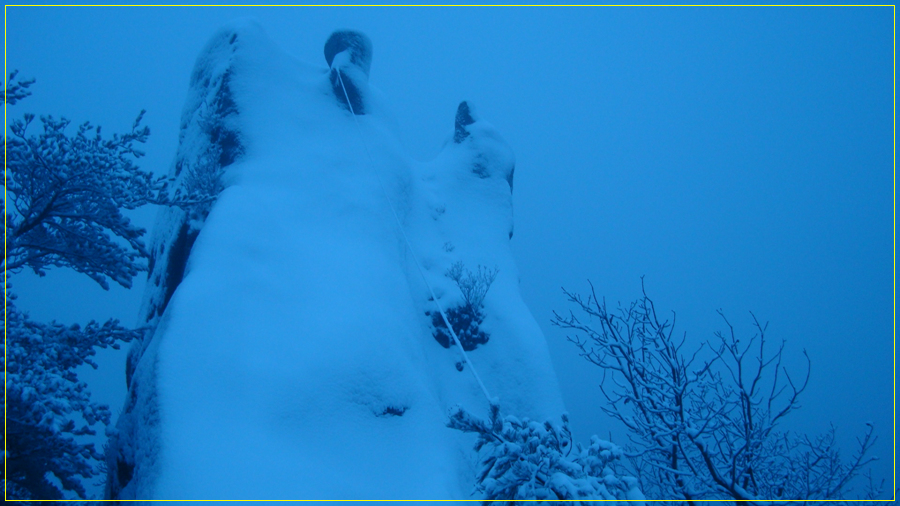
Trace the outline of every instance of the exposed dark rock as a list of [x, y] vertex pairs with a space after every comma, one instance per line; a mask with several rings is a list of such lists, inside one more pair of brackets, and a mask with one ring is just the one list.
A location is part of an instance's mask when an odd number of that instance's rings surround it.
[[404, 406], [399, 406], [387, 405], [379, 416], [402, 416], [408, 408]]
[[188, 258], [199, 231], [191, 229], [188, 223], [184, 223], [181, 227], [177, 236], [169, 252], [165, 278], [165, 294], [162, 303], [156, 311], [161, 315], [181, 281], [182, 281]]
[[151, 252], [148, 262], [148, 266], [147, 279], [150, 279], [152, 276], [156, 261], [156, 254], [155, 252]]
[[211, 130], [210, 139], [218, 149], [219, 153], [218, 162], [220, 169], [232, 164], [243, 152], [243, 148], [240, 142], [238, 133], [234, 130], [226, 129], [220, 125]]
[[490, 172], [486, 164], [481, 161], [476, 161], [472, 168], [472, 172], [482, 179], [486, 179], [490, 177]]
[[454, 142], [458, 144], [470, 135], [466, 127], [474, 123], [475, 122], [469, 105], [466, 100], [459, 104], [455, 120]]
[[[372, 44], [369, 38], [362, 33], [350, 30], [339, 30], [332, 33], [326, 43], [324, 49], [326, 61], [331, 69], [330, 76], [333, 92], [340, 104], [357, 115], [365, 115], [366, 108], [360, 88], [367, 81], [370, 69], [372, 57]], [[336, 55], [348, 51], [350, 64], [359, 71], [352, 71], [344, 64], [343, 68], [334, 64]]]
[[373, 53], [372, 44], [370, 39], [363, 33], [351, 30], [337, 30], [331, 34], [324, 47], [324, 52], [327, 64], [331, 67], [336, 55], [344, 51], [349, 50], [351, 63], [359, 68], [365, 75], [368, 79]]
[[125, 487], [131, 480], [133, 476], [135, 466], [119, 458], [116, 463], [117, 471], [117, 477], [119, 484], [120, 489]]
[[[330, 75], [332, 85], [332, 89], [339, 103], [346, 109], [351, 111], [356, 115], [364, 115], [366, 109], [359, 89], [351, 79], [343, 71], [336, 69], [332, 69]], [[349, 106], [347, 100], [349, 97]]]
[[238, 115], [239, 111], [232, 92], [231, 83], [233, 76], [233, 71], [229, 68], [222, 76], [222, 80], [214, 99], [213, 106], [217, 120], [208, 131], [210, 147], [219, 153], [218, 160], [218, 167], [209, 169], [219, 171], [233, 163], [244, 151], [238, 132], [232, 128], [228, 128], [225, 118]]

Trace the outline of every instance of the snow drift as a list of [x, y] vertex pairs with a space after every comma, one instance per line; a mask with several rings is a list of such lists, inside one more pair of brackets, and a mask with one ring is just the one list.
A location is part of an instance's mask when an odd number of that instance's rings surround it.
[[[539, 420], [558, 417], [564, 410], [544, 337], [519, 294], [518, 273], [508, 244], [512, 234], [513, 153], [494, 128], [476, 116], [468, 103], [461, 104], [441, 154], [430, 163], [416, 163], [403, 152], [379, 93], [367, 81], [373, 46], [363, 34], [337, 31], [324, 47], [328, 68], [300, 63], [274, 46], [255, 23], [241, 23], [217, 32], [197, 60], [181, 122], [180, 145], [170, 172], [171, 188], [185, 205], [161, 209], [152, 240], [152, 263], [140, 321], [156, 330], [130, 350], [127, 369], [129, 395], [115, 429], [110, 429], [108, 499], [424, 499], [471, 498], [477, 456], [470, 450], [475, 437], [446, 427], [449, 410], [457, 404], [487, 414], [488, 404], [469, 370], [474, 364], [491, 394], [500, 398], [506, 412]], [[458, 349], [440, 344], [432, 315], [438, 310], [416, 266], [416, 258], [444, 309], [465, 307], [464, 293], [447, 274], [455, 264], [475, 273], [480, 267], [498, 273], [481, 301], [479, 331], [488, 338], [468, 352], [471, 363], [465, 364]]]

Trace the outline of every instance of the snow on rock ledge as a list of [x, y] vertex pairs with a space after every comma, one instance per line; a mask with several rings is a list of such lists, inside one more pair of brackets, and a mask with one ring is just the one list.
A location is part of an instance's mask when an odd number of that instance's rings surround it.
[[[433, 300], [402, 237], [387, 198], [392, 202], [442, 306], [458, 303], [462, 294], [444, 273], [454, 263], [500, 269], [484, 301], [484, 325], [492, 339], [469, 354], [491, 394], [501, 399], [507, 412], [535, 419], [557, 417], [564, 410], [543, 334], [519, 295], [517, 270], [511, 252], [513, 154], [499, 134], [462, 104], [444, 150], [430, 164], [415, 163], [402, 151], [377, 91], [367, 83], [373, 48], [365, 35], [343, 31], [330, 38], [325, 50], [329, 68], [302, 64], [275, 48], [256, 24], [244, 23], [217, 32], [197, 61], [182, 119], [180, 145], [170, 173], [173, 187], [198, 202], [194, 207], [161, 210], [153, 236], [153, 261], [141, 321], [156, 328], [152, 336], [133, 346], [128, 359], [129, 396], [109, 443], [107, 497], [114, 499], [471, 499], [476, 457], [470, 450], [473, 439], [446, 427], [448, 409], [456, 404], [487, 411], [487, 403], [469, 372], [457, 370], [458, 351], [441, 347], [432, 337]], [[372, 157], [368, 157], [343, 95], [336, 92], [334, 79], [338, 72], [363, 107], [353, 109]]]

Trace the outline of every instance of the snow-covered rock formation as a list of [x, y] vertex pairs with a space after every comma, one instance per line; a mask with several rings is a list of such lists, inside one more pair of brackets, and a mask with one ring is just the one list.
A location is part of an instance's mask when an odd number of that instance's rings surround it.
[[[501, 400], [505, 412], [540, 420], [558, 417], [564, 410], [544, 337], [519, 294], [517, 269], [508, 244], [512, 234], [513, 154], [496, 130], [476, 116], [467, 102], [460, 105], [443, 151], [430, 164], [415, 163], [403, 153], [379, 94], [367, 81], [373, 46], [363, 34], [337, 31], [324, 47], [328, 68], [300, 63], [272, 45], [258, 26], [244, 22], [216, 33], [196, 62], [181, 123], [180, 146], [170, 173], [172, 187], [184, 205], [161, 210], [152, 240], [152, 265], [141, 319], [156, 330], [130, 351], [127, 370], [129, 397], [109, 441], [107, 497], [129, 499], [471, 498], [476, 457], [471, 448], [474, 436], [447, 428], [449, 410], [456, 405], [487, 414], [489, 405], [470, 371], [476, 367], [488, 392]], [[457, 348], [441, 342], [437, 308], [425, 279], [442, 306], [460, 321], [477, 312], [480, 341], [470, 343], [468, 365]]]

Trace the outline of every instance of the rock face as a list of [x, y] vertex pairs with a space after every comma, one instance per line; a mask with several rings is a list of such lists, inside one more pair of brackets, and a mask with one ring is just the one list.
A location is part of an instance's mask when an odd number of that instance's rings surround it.
[[332, 33], [324, 47], [324, 53], [328, 67], [333, 67], [333, 63], [336, 56], [341, 53], [347, 51], [349, 54], [349, 60], [353, 65], [357, 67], [368, 77], [371, 66], [373, 51], [371, 40], [366, 35], [359, 32], [348, 30], [339, 30]]
[[[473, 366], [507, 413], [535, 419], [558, 417], [564, 409], [543, 336], [520, 296], [517, 270], [511, 254], [513, 154], [498, 133], [462, 103], [444, 149], [435, 160], [422, 164], [407, 158], [390, 128], [379, 93], [367, 83], [373, 47], [365, 35], [348, 31], [335, 32], [325, 45], [327, 68], [301, 64], [274, 47], [257, 25], [241, 24], [217, 32], [197, 60], [182, 118], [179, 150], [170, 171], [171, 185], [186, 204], [160, 211], [152, 242], [153, 259], [140, 319], [155, 330], [130, 350], [127, 369], [129, 395], [109, 442], [106, 496], [111, 499], [471, 499], [475, 460], [472, 436], [446, 428], [448, 410], [458, 403], [470, 411], [487, 410], [487, 402], [470, 373]], [[445, 347], [434, 339], [436, 300], [446, 310], [478, 304], [478, 331], [490, 337], [471, 347], [466, 365], [455, 346]], [[495, 277], [478, 299], [452, 273], [495, 272]]]
[[363, 34], [353, 31], [342, 30], [332, 33], [325, 45], [324, 50], [326, 61], [331, 70], [329, 77], [331, 81], [334, 94], [340, 103], [357, 115], [365, 114], [366, 107], [364, 103], [361, 88], [366, 85], [371, 65], [373, 51], [370, 39]]

